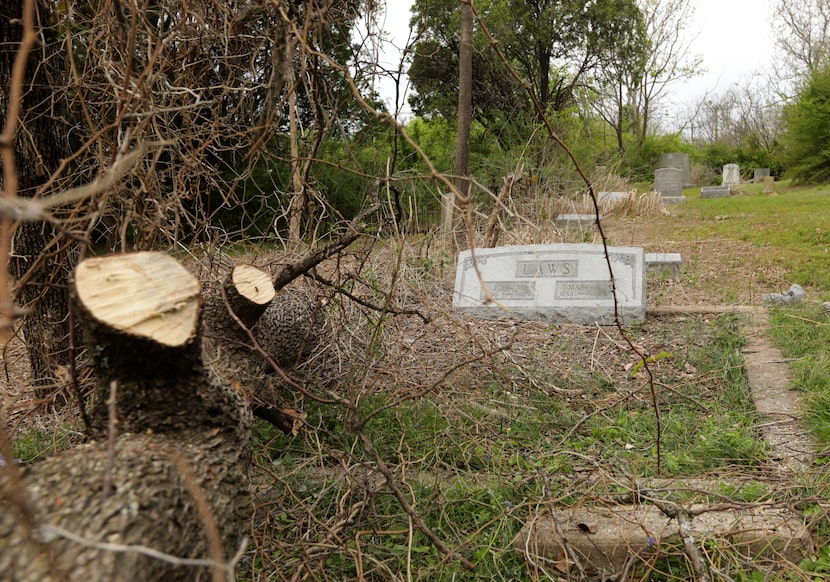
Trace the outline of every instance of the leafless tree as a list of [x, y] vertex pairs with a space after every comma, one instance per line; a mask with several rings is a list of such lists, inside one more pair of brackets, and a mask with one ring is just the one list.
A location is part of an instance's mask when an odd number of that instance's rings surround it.
[[773, 17], [776, 45], [782, 58], [776, 60], [776, 71], [779, 77], [785, 80], [789, 80], [812, 73], [819, 67], [827, 64], [827, 59], [830, 52], [830, 4], [824, 0], [807, 0], [796, 2], [785, 0], [778, 0], [773, 9]]
[[701, 57], [690, 52], [692, 38], [686, 34], [687, 24], [694, 16], [694, 4], [684, 0], [640, 0], [639, 5], [643, 18], [648, 43], [643, 54], [620, 55], [611, 65], [604, 70], [600, 80], [604, 90], [602, 98], [596, 101], [596, 109], [610, 125], [616, 129], [618, 147], [622, 149], [624, 131], [633, 134], [637, 143], [641, 145], [652, 128], [661, 103], [671, 86], [699, 74], [701, 70]]
[[694, 119], [688, 123], [689, 136], [694, 142], [704, 144], [719, 143], [731, 147], [747, 145], [769, 152], [775, 150], [777, 138], [781, 130], [780, 103], [774, 91], [763, 76], [757, 75], [740, 85], [736, 85], [720, 95], [704, 97], [695, 107]]

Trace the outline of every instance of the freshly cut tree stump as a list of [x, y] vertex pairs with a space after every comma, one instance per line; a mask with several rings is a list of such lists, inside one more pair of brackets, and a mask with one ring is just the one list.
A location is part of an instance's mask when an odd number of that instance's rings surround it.
[[133, 254], [88, 259], [77, 267], [75, 275], [75, 291], [81, 306], [103, 324], [132, 335], [146, 337], [162, 345], [179, 346], [195, 335], [200, 306], [200, 286], [198, 281], [169, 256], [161, 253], [144, 252]]
[[[0, 578], [23, 581], [62, 580], [97, 581], [190, 580], [227, 579], [228, 571], [219, 567], [237, 554], [252, 512], [247, 473], [251, 457], [250, 408], [236, 391], [217, 381], [202, 364], [199, 332], [200, 284], [172, 258], [160, 253], [141, 253], [86, 260], [76, 269], [73, 289], [96, 375], [96, 401], [92, 418], [99, 439], [29, 467], [20, 482], [9, 467], [0, 474]], [[113, 393], [116, 402], [106, 403]]]
[[232, 271], [231, 275], [225, 283], [224, 290], [230, 306], [244, 325], [253, 326], [277, 295], [269, 275], [262, 270], [251, 265], [238, 265]]

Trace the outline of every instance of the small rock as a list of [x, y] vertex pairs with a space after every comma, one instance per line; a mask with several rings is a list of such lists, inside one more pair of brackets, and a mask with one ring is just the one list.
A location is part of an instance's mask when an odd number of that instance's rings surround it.
[[803, 288], [797, 284], [793, 284], [787, 292], [779, 293], [763, 294], [761, 297], [761, 303], [779, 303], [793, 305], [800, 304], [805, 294]]

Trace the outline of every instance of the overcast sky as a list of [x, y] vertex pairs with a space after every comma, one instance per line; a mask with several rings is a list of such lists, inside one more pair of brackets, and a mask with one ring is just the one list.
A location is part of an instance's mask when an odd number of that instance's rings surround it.
[[[692, 40], [691, 52], [703, 58], [702, 66], [707, 70], [705, 74], [690, 81], [673, 87], [678, 104], [692, 101], [709, 91], [720, 94], [731, 85], [764, 70], [771, 63], [773, 43], [770, 27], [771, 19], [770, 0], [688, 0], [696, 5], [694, 21], [687, 26], [686, 32]], [[387, 13], [383, 28], [388, 31], [394, 43], [403, 46], [409, 33], [409, 15], [410, 0], [387, 0]]]

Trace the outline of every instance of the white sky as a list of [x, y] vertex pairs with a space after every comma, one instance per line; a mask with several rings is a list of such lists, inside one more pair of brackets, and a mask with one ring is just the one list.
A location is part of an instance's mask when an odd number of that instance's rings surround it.
[[[773, 41], [770, 28], [771, 20], [771, 0], [688, 0], [696, 5], [694, 21], [686, 27], [686, 32], [692, 40], [690, 53], [703, 56], [702, 67], [708, 72], [688, 82], [671, 87], [679, 105], [690, 102], [710, 91], [715, 94], [722, 93], [731, 85], [764, 70], [772, 63]], [[380, 24], [396, 45], [403, 46], [408, 38], [411, 0], [386, 0], [387, 8], [386, 19]], [[388, 99], [387, 93], [381, 84], [381, 94]], [[393, 60], [396, 56], [390, 55], [387, 60]]]

